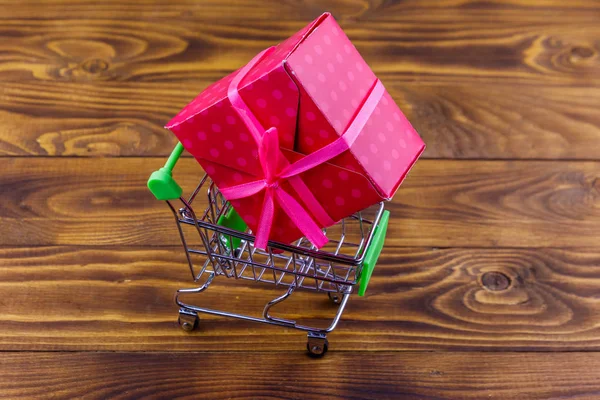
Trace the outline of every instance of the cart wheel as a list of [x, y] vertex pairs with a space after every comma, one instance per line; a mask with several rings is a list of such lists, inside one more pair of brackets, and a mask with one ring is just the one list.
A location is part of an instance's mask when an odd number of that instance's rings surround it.
[[199, 321], [198, 315], [194, 312], [183, 309], [180, 309], [179, 314], [178, 322], [180, 326], [183, 330], [187, 332], [191, 332], [197, 328]]
[[339, 304], [341, 303], [343, 298], [343, 294], [338, 292], [328, 292], [328, 296], [331, 301], [335, 304]]
[[307, 350], [310, 357], [316, 358], [320, 358], [324, 356], [328, 350], [328, 341], [325, 336], [321, 337], [315, 336], [311, 336], [309, 333], [307, 344]]

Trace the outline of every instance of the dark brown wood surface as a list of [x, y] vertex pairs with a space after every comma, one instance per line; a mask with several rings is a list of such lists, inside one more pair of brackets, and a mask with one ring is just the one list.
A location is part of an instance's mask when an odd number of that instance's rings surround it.
[[[461, 398], [466, 399], [595, 399], [600, 395], [600, 383], [597, 372], [600, 367], [600, 358], [597, 353], [532, 353], [524, 357], [519, 353], [496, 354], [492, 353], [380, 352], [365, 354], [346, 352], [332, 353], [317, 363], [298, 352], [232, 352], [74, 353], [11, 353], [0, 359], [0, 365], [6, 372], [0, 375], [0, 390], [8, 396], [31, 398], [47, 397], [49, 393], [61, 398], [89, 398], [91, 393], [101, 398], [203, 398], [216, 399], [250, 398], [322, 399], [337, 396], [348, 399], [379, 399], [392, 397], [414, 399]], [[239, 377], [232, 374], [236, 371], [244, 371]]]
[[[295, 398], [600, 398], [600, 3], [593, 0], [369, 0], [171, 0], [134, 2], [77, 0], [32, 1], [0, 0], [0, 398], [82, 397]], [[188, 335], [178, 328], [174, 291], [192, 284], [169, 208], [153, 199], [144, 184], [150, 172], [161, 166], [176, 140], [162, 125], [208, 84], [241, 66], [262, 49], [289, 36], [325, 10], [333, 14], [425, 140], [428, 148], [389, 207], [392, 213], [386, 246], [365, 298], [352, 297], [338, 328], [330, 336], [330, 352], [320, 361], [304, 356], [304, 336], [294, 330], [205, 316], [198, 331]], [[269, 286], [251, 285], [222, 279], [197, 299], [203, 305], [260, 315], [264, 303], [282, 292]], [[333, 309], [323, 296], [298, 292], [281, 311], [282, 316], [318, 323], [331, 316]], [[202, 171], [189, 156], [177, 165], [176, 178], [189, 190]]]

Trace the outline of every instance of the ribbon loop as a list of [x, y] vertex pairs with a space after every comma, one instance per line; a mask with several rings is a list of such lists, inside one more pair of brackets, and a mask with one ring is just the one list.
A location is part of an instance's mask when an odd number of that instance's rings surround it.
[[277, 175], [277, 170], [279, 163], [279, 157], [280, 153], [277, 127], [272, 127], [265, 131], [259, 148], [259, 159], [265, 175], [265, 178], [268, 184], [272, 184], [275, 180], [279, 179]]
[[275, 191], [275, 195], [278, 200], [278, 203], [299, 229], [314, 246], [321, 248], [329, 241], [321, 229], [307, 213], [301, 205], [290, 195], [284, 190], [280, 189]]
[[274, 218], [274, 212], [275, 210], [273, 189], [267, 188], [263, 202], [261, 214], [259, 221], [258, 228], [255, 239], [255, 247], [261, 249], [266, 249], [267, 244]]
[[231, 200], [229, 201], [248, 197], [254, 195], [258, 193], [267, 187], [267, 182], [263, 179], [259, 180], [246, 183], [231, 187], [220, 189], [221, 192], [226, 199]]

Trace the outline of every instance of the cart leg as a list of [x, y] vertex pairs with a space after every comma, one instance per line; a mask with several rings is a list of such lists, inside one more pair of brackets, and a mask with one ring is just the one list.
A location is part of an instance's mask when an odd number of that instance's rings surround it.
[[181, 328], [186, 332], [190, 332], [197, 328], [199, 320], [197, 313], [193, 311], [188, 310], [184, 308], [180, 308], [178, 321]]
[[307, 345], [307, 350], [310, 357], [316, 358], [320, 358], [324, 356], [328, 349], [328, 341], [325, 334], [314, 332], [309, 332], [307, 336], [308, 336]]
[[338, 292], [328, 292], [328, 296], [332, 303], [333, 302], [335, 304], [341, 304], [343, 298], [343, 294]]

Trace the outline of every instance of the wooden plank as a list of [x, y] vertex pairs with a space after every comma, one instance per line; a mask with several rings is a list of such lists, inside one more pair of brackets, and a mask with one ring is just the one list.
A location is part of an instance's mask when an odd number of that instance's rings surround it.
[[[389, 231], [389, 244], [396, 246], [480, 247], [595, 247], [600, 237], [600, 162], [568, 162], [442, 161], [424, 160], [417, 164], [389, 207], [392, 213]], [[30, 246], [35, 245], [176, 245], [180, 243], [172, 215], [164, 203], [156, 201], [146, 189], [146, 180], [152, 170], [162, 165], [163, 159], [127, 158], [114, 159], [64, 158], [59, 160], [50, 158], [2, 158], [0, 162], [2, 191], [0, 206], [0, 245]], [[182, 159], [174, 174], [189, 194], [202, 173], [194, 159]]]
[[[94, 13], [72, 2], [46, 4], [47, 15], [40, 16], [34, 3], [13, 8], [0, 17], [4, 18], [0, 34], [12, 39], [0, 46], [7, 54], [0, 62], [1, 79], [18, 75], [20, 80], [33, 79], [88, 82], [113, 80], [158, 81], [167, 82], [202, 79], [212, 72], [213, 79], [244, 64], [259, 51], [290, 36], [328, 7], [307, 7], [301, 3], [252, 1], [231, 3], [231, 13], [222, 13], [222, 1], [210, 0], [190, 7], [203, 13], [188, 12], [180, 18], [160, 18], [160, 12], [166, 9], [191, 8], [183, 1], [127, 7], [115, 4], [102, 9], [92, 2]], [[489, 82], [505, 79], [519, 82], [567, 84], [597, 82], [598, 64], [594, 42], [598, 29], [597, 23], [600, 7], [571, 7], [561, 10], [539, 4], [531, 8], [520, 4], [488, 5], [474, 1], [455, 7], [431, 7], [407, 2], [366, 6], [350, 2], [341, 6], [337, 18], [351, 39], [372, 63], [374, 69], [378, 74], [394, 73], [422, 81], [429, 77], [454, 82], [464, 76], [471, 82], [474, 74], [478, 81], [490, 76]], [[30, 4], [35, 15], [9, 17], [11, 12], [26, 13]], [[221, 17], [210, 15], [211, 5], [221, 8]], [[265, 4], [278, 18], [268, 18], [263, 8]], [[143, 10], [129, 12], [139, 6], [146, 7], [153, 15], [144, 15]], [[61, 10], [61, 16], [52, 16], [53, 8]], [[362, 16], [352, 12], [352, 7], [360, 9]], [[240, 11], [241, 20], [231, 17]], [[562, 18], [554, 18], [559, 11]]]
[[297, 352], [256, 354], [252, 353], [224, 353], [203, 352], [182, 354], [162, 353], [32, 353], [7, 354], [0, 358], [0, 365], [4, 372], [0, 378], [0, 393], [6, 398], [52, 398], [56, 396], [68, 398], [139, 398], [149, 396], [159, 398], [199, 398], [206, 399], [261, 398], [318, 399], [326, 398], [363, 399], [401, 398], [406, 399], [437, 399], [442, 398], [465, 399], [499, 398], [504, 399], [597, 398], [600, 393], [600, 355], [596, 353], [567, 353], [545, 354], [515, 353], [500, 354], [486, 353], [330, 353], [323, 360], [313, 360]]
[[[500, 350], [505, 351], [600, 350], [600, 305], [596, 298], [600, 287], [600, 252], [596, 249], [457, 249], [402, 248], [386, 246], [365, 297], [352, 296], [338, 328], [329, 335], [331, 350]], [[302, 332], [245, 321], [202, 315], [199, 330], [189, 335], [177, 326], [177, 307], [172, 300], [177, 289], [193, 286], [183, 251], [178, 247], [159, 248], [67, 247], [4, 248], [0, 253], [0, 350], [105, 350], [184, 351], [214, 349], [222, 351], [240, 351], [303, 350], [306, 338]], [[183, 298], [189, 304], [258, 316], [267, 302], [283, 293], [285, 288], [219, 277], [205, 293]], [[325, 327], [335, 310], [324, 293], [300, 291], [274, 310], [275, 315]]]
[[600, 108], [600, 88], [563, 87], [557, 88], [543, 86], [466, 83], [462, 84], [394, 84], [390, 91], [427, 144], [423, 158], [478, 159], [558, 159], [599, 160], [597, 145], [600, 140], [600, 117], [596, 111]]
[[[374, 10], [371, 16], [357, 20], [340, 20], [342, 26], [375, 71], [383, 76], [396, 73], [405, 79], [457, 81], [461, 79], [494, 82], [498, 81], [563, 85], [599, 83], [600, 64], [597, 59], [594, 41], [600, 31], [597, 22], [599, 12], [564, 13], [560, 19], [554, 18], [556, 11], [540, 9], [531, 12], [503, 13], [496, 9], [469, 13], [462, 10], [415, 10], [390, 16], [387, 9]], [[45, 20], [40, 18], [3, 20], [0, 35], [12, 38], [0, 46], [7, 54], [0, 64], [0, 81], [37, 80], [94, 82], [112, 80], [125, 81], [168, 82], [219, 77], [240, 67], [260, 51], [290, 36], [320, 14], [318, 9], [307, 18], [297, 18], [293, 21], [276, 19], [245, 20], [236, 22], [205, 19], [121, 19], [118, 14], [108, 19], [58, 19]]]
[[124, 6], [110, 1], [101, 6], [88, 1], [43, 3], [45, 14], [40, 19], [39, 4], [29, 3], [8, 9], [0, 26], [0, 53], [0, 81], [4, 82], [0, 100], [0, 155], [165, 155], [173, 145], [174, 137], [160, 127], [209, 83], [241, 66], [260, 50], [287, 37], [325, 9], [331, 9], [429, 145], [425, 158], [474, 158], [597, 159], [596, 145], [600, 136], [598, 115], [600, 63], [594, 41], [600, 32], [598, 5], [582, 1], [566, 7], [557, 2], [488, 2], [466, 1], [374, 3], [367, 6], [349, 1], [305, 5], [295, 2], [230, 2], [225, 9], [219, 0], [201, 2], [153, 2]]
[[[600, 108], [600, 88], [544, 87], [525, 85], [454, 83], [422, 83], [400, 82], [395, 76], [384, 80], [391, 93], [428, 145], [423, 158], [564, 159], [598, 159], [596, 144], [600, 138], [600, 118], [596, 110]], [[30, 83], [16, 82], [3, 84], [4, 90], [0, 97], [0, 155], [101, 156], [159, 155], [166, 157], [175, 145], [176, 137], [161, 127], [211, 81], [206, 79], [189, 83], [186, 89], [177, 84], [133, 83], [105, 83], [101, 84], [49, 82]]]
[[[201, 3], [193, 0], [156, 0], [123, 5], [118, 1], [105, 1], [100, 5], [91, 0], [57, 0], [51, 1], [39, 0], [22, 3], [17, 0], [3, 0], [0, 4], [7, 5], [18, 4], [18, 7], [8, 7], [0, 17], [4, 19], [29, 18], [77, 19], [88, 18], [103, 19], [114, 18], [116, 14], [122, 18], [159, 19], [169, 19], [178, 18], [182, 20], [198, 19], [228, 21], [249, 21], [275, 19], [286, 21], [309, 18], [326, 10], [349, 20], [361, 19], [378, 16], [380, 18], [405, 18], [407, 13], [422, 17], [419, 12], [438, 13], [442, 11], [454, 13], [461, 12], [466, 14], [485, 13], [508, 14], [523, 18], [530, 12], [545, 12], [549, 14], [559, 12], [563, 15], [582, 14], [592, 14], [600, 9], [596, 2], [587, 0], [574, 0], [567, 3], [560, 0], [490, 0], [483, 2], [476, 0], [407, 0], [400, 2], [376, 2], [365, 4], [349, 0], [332, 0], [308, 1], [303, 3], [253, 0], [220, 2], [219, 0], [206, 0]], [[45, 8], [42, 16], [39, 12], [40, 6]]]
[[[489, 0], [484, 3], [477, 0], [408, 0], [397, 3], [371, 3], [367, 5], [359, 4], [351, 0], [340, 0], [306, 1], [312, 7], [307, 7], [294, 3], [282, 3], [275, 1], [229, 1], [224, 4], [214, 0], [205, 0], [201, 6], [193, 0], [179, 0], [173, 3], [166, 0], [155, 0], [124, 5], [115, 0], [108, 0], [100, 6], [92, 0], [33, 0], [23, 4], [15, 0], [2, 0], [0, 4], [8, 5], [19, 4], [19, 7], [7, 8], [4, 18], [35, 17], [40, 5], [47, 7], [48, 12], [43, 15], [49, 18], [70, 17], [83, 17], [92, 9], [97, 11], [96, 18], [105, 18], [121, 13], [128, 17], [157, 17], [155, 18], [202, 16], [199, 12], [203, 10], [206, 18], [223, 19], [260, 19], [261, 15], [280, 18], [286, 20], [295, 18], [298, 14], [281, 13], [281, 11], [314, 12], [319, 4], [324, 7], [365, 13], [374, 9], [408, 11], [416, 9], [432, 10], [462, 10], [466, 12], [480, 10], [535, 10], [541, 8], [551, 11], [563, 9], [566, 13], [592, 11], [600, 9], [596, 2], [585, 0], [575, 0], [566, 4], [560, 0]], [[238, 15], [245, 11], [247, 15]]]

